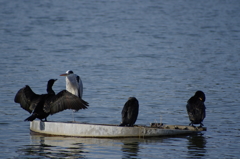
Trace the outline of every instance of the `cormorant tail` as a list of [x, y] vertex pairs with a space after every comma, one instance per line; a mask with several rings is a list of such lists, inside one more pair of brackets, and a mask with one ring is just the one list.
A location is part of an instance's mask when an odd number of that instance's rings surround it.
[[120, 123], [119, 127], [120, 126], [127, 126], [127, 124], [125, 123]]
[[36, 115], [34, 114], [32, 114], [32, 115], [24, 120], [25, 121], [32, 121], [36, 119]]

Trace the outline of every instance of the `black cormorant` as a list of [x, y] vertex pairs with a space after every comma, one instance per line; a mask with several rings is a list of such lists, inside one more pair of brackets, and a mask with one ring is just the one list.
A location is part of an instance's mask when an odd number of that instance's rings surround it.
[[195, 126], [192, 124], [200, 124], [200, 128], [201, 127], [203, 126], [202, 122], [204, 119], [206, 115], [205, 109], [206, 109], [205, 105], [204, 104], [205, 100], [205, 96], [204, 92], [200, 91], [197, 91], [194, 96], [191, 97], [188, 101], [186, 106], [189, 117], [189, 119], [191, 122], [189, 125]]
[[120, 125], [118, 126], [132, 126], [134, 125], [136, 121], [138, 116], [139, 106], [138, 100], [134, 97], [129, 97], [128, 101], [125, 104], [122, 110], [122, 121]]
[[32, 113], [33, 114], [24, 121], [32, 121], [37, 118], [41, 120], [41, 122], [44, 118], [46, 122], [47, 121], [47, 117], [51, 114], [51, 115], [57, 113], [66, 109], [73, 109], [77, 111], [77, 110], [82, 109], [86, 109], [88, 105], [88, 103], [65, 90], [60, 91], [59, 93], [55, 95], [55, 93], [52, 89], [53, 84], [57, 80], [53, 79], [49, 79], [47, 87], [47, 92], [49, 93], [40, 95], [34, 93], [31, 88], [27, 85], [18, 91], [16, 95], [14, 100], [16, 103], [20, 103], [21, 107], [30, 113]]

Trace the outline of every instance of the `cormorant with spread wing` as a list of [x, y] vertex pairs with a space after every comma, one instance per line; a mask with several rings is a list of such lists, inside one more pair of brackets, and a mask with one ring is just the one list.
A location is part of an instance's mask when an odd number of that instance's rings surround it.
[[37, 118], [41, 120], [45, 119], [45, 121], [47, 121], [47, 117], [51, 114], [52, 115], [66, 109], [73, 109], [77, 111], [80, 109], [86, 109], [88, 105], [88, 103], [65, 90], [60, 91], [59, 93], [55, 95], [55, 93], [52, 89], [52, 87], [56, 79], [49, 79], [47, 87], [47, 92], [49, 93], [40, 95], [34, 93], [31, 88], [27, 85], [18, 91], [16, 95], [14, 100], [16, 103], [20, 103], [21, 107], [30, 113], [32, 113], [33, 114], [24, 121], [32, 121]]

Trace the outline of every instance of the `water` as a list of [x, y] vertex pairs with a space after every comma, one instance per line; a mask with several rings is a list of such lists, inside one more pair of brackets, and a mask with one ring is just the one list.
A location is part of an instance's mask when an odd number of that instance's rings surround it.
[[[239, 122], [240, 116], [239, 100], [240, 88], [239, 74], [240, 68], [239, 62], [240, 58], [240, 1], [209, 1], [205, 0], [197, 2], [188, 0], [168, 1], [118, 1], [114, 0], [110, 1], [50, 1], [46, 0], [40, 1], [15, 1], [1, 0], [0, 5], [0, 55], [1, 59], [0, 82], [1, 95], [0, 120], [0, 158], [161, 158], [238, 158], [240, 154], [239, 150], [240, 126]], [[121, 120], [121, 110], [128, 97], [135, 96], [139, 100], [140, 108], [137, 124], [147, 125], [152, 122], [162, 122], [168, 124], [187, 125], [189, 122], [185, 106], [188, 99], [198, 90], [204, 91], [206, 95], [207, 116], [203, 123], [207, 128], [207, 132], [194, 136], [141, 139], [109, 139], [49, 137], [31, 135], [29, 131], [29, 123], [22, 121], [30, 115], [12, 100], [18, 90], [27, 84], [37, 93], [45, 93], [47, 80], [54, 77], [58, 79], [53, 88], [57, 93], [65, 88], [65, 78], [58, 76], [70, 69], [80, 75], [83, 81], [84, 87], [83, 99], [90, 103], [89, 109], [75, 113], [75, 119], [80, 122], [118, 124]], [[72, 121], [71, 111], [68, 110], [48, 117], [49, 121]]]

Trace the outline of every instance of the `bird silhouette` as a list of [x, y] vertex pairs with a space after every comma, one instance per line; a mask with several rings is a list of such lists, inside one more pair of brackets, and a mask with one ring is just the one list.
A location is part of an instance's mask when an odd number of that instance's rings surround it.
[[41, 120], [41, 122], [44, 118], [46, 122], [47, 121], [47, 117], [51, 114], [52, 115], [61, 111], [68, 109], [72, 109], [77, 111], [80, 109], [85, 109], [88, 107], [88, 103], [85, 101], [77, 97], [69, 92], [65, 90], [60, 91], [58, 94], [54, 94], [56, 93], [52, 90], [52, 87], [56, 79], [51, 79], [48, 81], [47, 88], [47, 94], [43, 94], [39, 95], [34, 93], [31, 88], [27, 85], [18, 91], [14, 99], [15, 102], [20, 104], [21, 107], [30, 113], [33, 113], [29, 117], [24, 120], [27, 121], [32, 121], [36, 119], [37, 118]]
[[191, 97], [188, 101], [186, 106], [187, 112], [189, 116], [189, 120], [191, 121], [189, 125], [195, 126], [192, 124], [200, 124], [200, 127], [205, 126], [202, 123], [206, 115], [205, 109], [206, 109], [204, 102], [205, 102], [205, 96], [204, 92], [200, 91], [196, 91], [195, 95]]
[[139, 108], [139, 104], [138, 100], [134, 97], [129, 97], [128, 101], [125, 104], [122, 110], [122, 121], [120, 125], [118, 126], [133, 126], [135, 123], [137, 119], [138, 115]]

